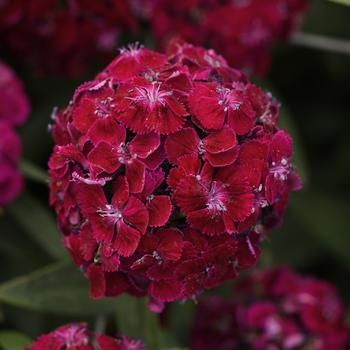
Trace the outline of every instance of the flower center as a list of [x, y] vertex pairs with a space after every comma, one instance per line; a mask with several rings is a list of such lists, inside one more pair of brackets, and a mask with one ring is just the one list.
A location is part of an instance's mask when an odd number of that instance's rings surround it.
[[281, 160], [282, 161], [278, 164], [277, 164], [274, 162], [271, 163], [272, 167], [270, 168], [270, 172], [273, 173], [274, 177], [279, 180], [284, 181], [286, 180], [290, 171], [290, 164], [288, 164], [288, 160], [287, 159], [283, 157]]
[[94, 114], [95, 114], [100, 117], [105, 117], [105, 118], [110, 116], [110, 111], [111, 107], [115, 107], [111, 104], [112, 98], [109, 97], [105, 100], [101, 100], [98, 98], [95, 99], [95, 104], [96, 108]]
[[117, 152], [118, 154], [118, 161], [123, 164], [132, 164], [133, 160], [137, 158], [137, 154], [131, 154], [130, 150], [129, 145], [122, 142], [119, 147]]
[[170, 92], [160, 91], [160, 84], [154, 81], [151, 85], [150, 87], [140, 87], [142, 88], [136, 87], [136, 89], [135, 90], [139, 93], [132, 99], [137, 101], [144, 100], [149, 101], [152, 105], [155, 103], [159, 102], [160, 103], [164, 106], [165, 102], [164, 97], [172, 95], [172, 93]]
[[225, 211], [227, 210], [226, 206], [225, 206], [224, 202], [226, 199], [226, 193], [222, 190], [222, 186], [215, 181], [213, 181], [212, 184], [211, 189], [209, 192], [209, 199], [206, 205], [209, 210], [212, 210], [216, 212]]
[[117, 223], [121, 218], [122, 220], [122, 214], [120, 210], [114, 206], [110, 204], [108, 204], [104, 206], [106, 207], [104, 208], [98, 209], [97, 212], [102, 217], [106, 218], [108, 221], [113, 223], [113, 224]]
[[227, 111], [229, 107], [233, 109], [234, 110], [238, 110], [240, 106], [243, 102], [234, 94], [232, 94], [230, 89], [219, 86], [219, 87], [216, 88], [216, 91], [219, 95], [220, 100], [219, 98], [218, 104], [222, 106], [225, 112]]

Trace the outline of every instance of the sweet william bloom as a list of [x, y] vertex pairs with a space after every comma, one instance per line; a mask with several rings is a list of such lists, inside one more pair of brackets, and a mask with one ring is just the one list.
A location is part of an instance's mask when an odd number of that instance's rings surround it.
[[75, 262], [89, 280], [91, 298], [115, 297], [125, 292], [138, 297], [149, 295], [151, 309], [160, 310], [164, 302], [194, 298], [204, 289], [210, 289], [227, 280], [236, 278], [240, 271], [255, 265], [261, 253], [259, 245], [264, 233], [281, 223], [290, 191], [300, 188], [300, 182], [291, 165], [292, 141], [289, 134], [277, 126], [279, 105], [272, 96], [249, 82], [245, 74], [228, 66], [227, 62], [213, 51], [193, 46], [180, 40], [174, 40], [169, 45], [166, 55], [135, 45], [120, 50], [121, 54], [92, 80], [78, 87], [69, 106], [53, 113], [52, 135], [56, 143], [48, 164], [50, 176], [50, 202], [55, 208], [63, 242]]
[[317, 279], [313, 277], [300, 275], [296, 272], [286, 267], [280, 267], [268, 270], [258, 270], [254, 271], [235, 286], [233, 300], [223, 300], [216, 296], [200, 301], [197, 314], [195, 318], [191, 346], [193, 350], [228, 349], [238, 348], [258, 350], [273, 349], [303, 350], [310, 349], [324, 350], [329, 349], [344, 350], [350, 348], [350, 326], [345, 319], [345, 307], [341, 300], [335, 287], [326, 281]]
[[87, 329], [87, 324], [83, 322], [79, 323], [75, 323], [64, 325], [47, 334], [39, 336], [37, 340], [30, 346], [25, 348], [24, 350], [63, 350], [67, 349], [76, 350], [131, 350], [129, 349], [138, 350], [148, 350], [141, 341], [122, 335], [117, 335], [115, 338], [107, 335], [93, 332]]

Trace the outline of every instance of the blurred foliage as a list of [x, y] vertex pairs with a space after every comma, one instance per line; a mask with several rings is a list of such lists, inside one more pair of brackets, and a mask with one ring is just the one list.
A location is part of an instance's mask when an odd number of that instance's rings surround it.
[[[20, 131], [23, 141], [24, 156], [20, 167], [27, 177], [27, 189], [17, 200], [0, 212], [0, 260], [2, 268], [0, 274], [0, 348], [17, 350], [33, 338], [67, 322], [87, 320], [90, 328], [94, 328], [96, 319], [102, 315], [110, 332], [120, 331], [133, 336], [142, 336], [152, 349], [182, 347], [187, 345], [195, 303], [189, 300], [183, 305], [176, 303], [169, 305], [160, 316], [161, 332], [156, 332], [158, 316], [147, 312], [146, 300], [127, 297], [94, 301], [88, 298], [88, 282], [77, 268], [71, 264], [67, 252], [62, 248], [52, 209], [48, 207], [48, 190], [46, 184], [46, 164], [54, 144], [46, 131], [54, 106], [63, 107], [68, 103], [76, 87], [93, 76], [99, 68], [80, 79], [51, 79], [34, 77], [20, 67], [14, 67], [23, 79], [32, 103], [32, 114], [30, 120]], [[281, 123], [294, 137], [294, 163], [304, 183], [304, 189], [292, 194], [283, 225], [269, 234], [263, 245], [263, 254], [260, 264], [266, 266], [282, 263], [287, 264], [299, 270], [328, 280], [337, 285], [345, 301], [350, 305], [350, 285], [348, 281], [350, 274], [350, 185], [350, 136], [349, 100], [350, 82], [350, 56], [344, 54], [287, 44], [273, 49], [271, 70], [267, 77], [256, 82], [270, 90], [281, 102]], [[350, 40], [350, 8], [341, 4], [349, 4], [348, 0], [313, 0], [302, 27], [305, 32]], [[230, 283], [210, 292], [229, 293]]]

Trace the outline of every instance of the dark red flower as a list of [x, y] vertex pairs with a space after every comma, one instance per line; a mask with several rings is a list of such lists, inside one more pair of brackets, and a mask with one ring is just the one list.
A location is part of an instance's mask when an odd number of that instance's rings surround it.
[[290, 191], [298, 188], [300, 184], [291, 167], [292, 144], [289, 135], [277, 127], [278, 104], [271, 96], [249, 82], [245, 74], [229, 67], [214, 51], [196, 47], [178, 40], [170, 43], [168, 56], [133, 45], [121, 50], [121, 54], [91, 81], [78, 87], [69, 106], [53, 113], [52, 134], [56, 144], [49, 161], [50, 185], [50, 203], [55, 207], [63, 241], [74, 261], [89, 279], [91, 297], [117, 296], [125, 292], [135, 296], [150, 296], [152, 310], [161, 310], [165, 302], [196, 297], [203, 289], [209, 289], [237, 276], [240, 271], [255, 265], [261, 253], [259, 246], [265, 232], [281, 223]]

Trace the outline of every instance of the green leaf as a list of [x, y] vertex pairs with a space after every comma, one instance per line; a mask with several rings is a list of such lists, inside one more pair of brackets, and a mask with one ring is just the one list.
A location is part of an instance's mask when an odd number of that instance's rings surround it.
[[333, 2], [348, 6], [350, 6], [350, 0], [330, 0], [328, 1]]
[[28, 191], [24, 191], [17, 199], [5, 208], [6, 211], [12, 220], [19, 226], [50, 256], [54, 259], [68, 258], [68, 254], [61, 241], [61, 236], [57, 227], [57, 225], [53, 215], [50, 210]]
[[121, 333], [134, 338], [142, 338], [148, 349], [156, 350], [160, 349], [159, 338], [158, 340], [159, 324], [157, 319], [158, 315], [152, 312], [148, 308], [146, 298], [137, 298], [124, 294], [116, 299], [116, 308], [115, 313], [119, 330]]
[[48, 173], [44, 170], [29, 160], [27, 159], [21, 159], [19, 163], [19, 167], [21, 171], [24, 175], [27, 178], [36, 182], [46, 185], [48, 184]]
[[349, 235], [350, 219], [349, 215], [350, 211], [349, 205], [344, 203], [334, 196], [324, 192], [320, 189], [313, 189], [313, 191], [302, 191], [293, 197], [293, 204], [290, 208], [296, 218], [308, 229], [309, 234], [321, 244], [337, 258], [346, 263], [350, 268], [350, 254]]
[[23, 334], [19, 332], [11, 330], [4, 330], [0, 331], [0, 348], [3, 350], [23, 350], [24, 347], [29, 345], [33, 342], [30, 338]]
[[19, 307], [27, 308], [32, 310], [43, 311], [65, 315], [90, 315], [113, 312], [115, 304], [113, 299], [103, 298], [99, 300], [94, 300], [89, 297], [89, 290], [88, 281], [79, 270], [77, 267], [66, 261], [62, 261], [37, 270], [31, 273], [13, 279], [0, 284], [0, 301]]

